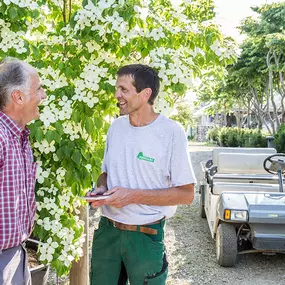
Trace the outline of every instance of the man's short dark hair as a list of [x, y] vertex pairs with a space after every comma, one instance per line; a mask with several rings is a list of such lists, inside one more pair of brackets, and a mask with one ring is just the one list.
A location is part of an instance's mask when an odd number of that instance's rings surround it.
[[134, 79], [133, 85], [138, 93], [142, 91], [142, 90], [146, 88], [150, 88], [152, 91], [152, 93], [148, 101], [149, 105], [153, 105], [156, 98], [158, 94], [160, 85], [160, 81], [157, 72], [152, 68], [146, 65], [138, 64], [130, 64], [132, 65], [127, 65], [120, 68], [117, 74], [118, 77], [125, 76], [129, 76]]

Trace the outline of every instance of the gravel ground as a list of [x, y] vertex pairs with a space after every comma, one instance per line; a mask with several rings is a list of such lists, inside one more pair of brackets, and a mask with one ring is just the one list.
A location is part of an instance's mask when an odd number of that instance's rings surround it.
[[[176, 215], [167, 221], [166, 230], [166, 236], [165, 240], [168, 254], [169, 266], [169, 275], [167, 285], [202, 285], [206, 284], [217, 285], [225, 284], [238, 285], [285, 285], [285, 254], [274, 255], [250, 254], [240, 256], [237, 264], [232, 268], [223, 268], [216, 264], [215, 259], [215, 243], [210, 234], [206, 220], [199, 217], [199, 195], [196, 188], [196, 196], [193, 205], [179, 206]], [[200, 165], [200, 161], [207, 161], [211, 156], [212, 147], [202, 146], [198, 144], [191, 144], [189, 147], [192, 162], [197, 181], [201, 180], [202, 176]], [[90, 250], [94, 230], [97, 226], [99, 219], [98, 211], [90, 209], [90, 228], [89, 232]], [[52, 285], [56, 284], [55, 274], [51, 273], [51, 277], [48, 284]], [[58, 284], [69, 284], [65, 279], [61, 279]], [[103, 285], [109, 284], [99, 284]]]

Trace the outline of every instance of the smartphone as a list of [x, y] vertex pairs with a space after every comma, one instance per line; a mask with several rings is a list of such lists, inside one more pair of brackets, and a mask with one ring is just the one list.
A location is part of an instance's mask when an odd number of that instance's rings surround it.
[[97, 195], [95, 196], [81, 196], [78, 198], [90, 201], [102, 200], [106, 199], [112, 195]]

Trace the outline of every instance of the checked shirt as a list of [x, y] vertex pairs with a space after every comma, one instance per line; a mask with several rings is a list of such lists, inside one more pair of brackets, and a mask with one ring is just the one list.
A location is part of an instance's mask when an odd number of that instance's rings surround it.
[[0, 112], [0, 250], [17, 246], [28, 238], [31, 232], [35, 214], [36, 206], [35, 195], [34, 191], [36, 172], [36, 163], [33, 162], [33, 155], [28, 137], [30, 132], [27, 128], [21, 129], [15, 122], [2, 112]]

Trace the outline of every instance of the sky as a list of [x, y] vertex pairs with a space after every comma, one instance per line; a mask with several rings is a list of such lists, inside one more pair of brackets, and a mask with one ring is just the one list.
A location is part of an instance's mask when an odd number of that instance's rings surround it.
[[222, 32], [229, 36], [232, 36], [239, 44], [243, 40], [243, 36], [241, 36], [236, 28], [240, 24], [242, 20], [248, 16], [251, 16], [255, 14], [249, 7], [256, 6], [260, 6], [266, 4], [270, 4], [276, 2], [284, 2], [285, 0], [214, 0], [216, 8], [215, 7], [216, 15], [216, 19], [217, 23], [221, 25]]

